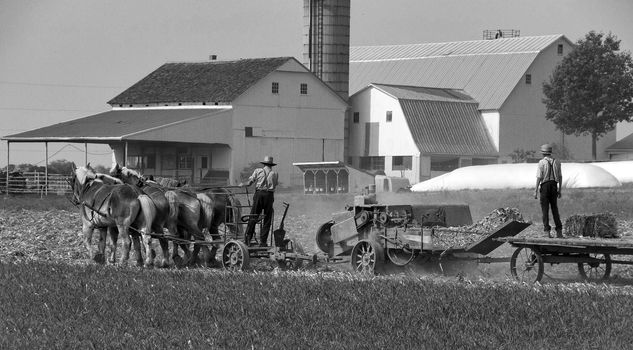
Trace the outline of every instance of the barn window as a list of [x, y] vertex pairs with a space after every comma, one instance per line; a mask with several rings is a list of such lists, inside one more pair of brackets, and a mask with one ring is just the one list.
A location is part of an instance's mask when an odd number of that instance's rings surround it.
[[251, 127], [245, 127], [245, 137], [253, 137], [253, 128]]
[[411, 170], [412, 168], [412, 156], [393, 156], [392, 159], [392, 170]]
[[366, 156], [364, 157], [360, 157], [360, 168], [364, 170], [383, 170], [384, 172], [385, 166], [385, 158], [381, 156]]
[[558, 55], [561, 56], [563, 55], [563, 46], [562, 44], [558, 44], [557, 51]]
[[300, 94], [303, 95], [307, 95], [308, 91], [308, 87], [307, 83], [301, 83], [300, 86]]
[[526, 74], [525, 79], [525, 83], [527, 84], [531, 84], [532, 79], [531, 74]]
[[353, 123], [359, 123], [359, 112], [354, 112], [353, 115]]
[[431, 163], [430, 170], [433, 171], [449, 172], [458, 168], [459, 166], [459, 157], [431, 157]]
[[278, 94], [279, 92], [279, 83], [277, 82], [272, 82], [272, 90], [271, 90], [273, 94]]
[[386, 111], [386, 122], [392, 122], [392, 111]]

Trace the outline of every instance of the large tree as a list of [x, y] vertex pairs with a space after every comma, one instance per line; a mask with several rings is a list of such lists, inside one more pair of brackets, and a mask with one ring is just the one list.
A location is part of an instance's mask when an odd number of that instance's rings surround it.
[[549, 81], [543, 84], [544, 100], [547, 109], [545, 118], [554, 122], [559, 130], [568, 135], [592, 135], [592, 158], [596, 160], [596, 141], [614, 128], [618, 122], [633, 120], [633, 61], [629, 52], [620, 52], [620, 41], [612, 34], [597, 33], [591, 30], [583, 39], [578, 40], [575, 47], [555, 69]]

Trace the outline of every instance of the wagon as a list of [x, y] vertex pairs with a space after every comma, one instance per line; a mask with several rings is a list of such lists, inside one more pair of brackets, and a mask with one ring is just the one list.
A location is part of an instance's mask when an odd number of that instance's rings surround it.
[[545, 264], [556, 264], [571, 263], [577, 265], [579, 274], [584, 280], [595, 281], [607, 280], [610, 276], [613, 264], [633, 265], [633, 261], [612, 259], [613, 255], [625, 256], [633, 254], [633, 239], [617, 238], [580, 238], [576, 237], [564, 238], [518, 237], [500, 237], [496, 241], [510, 244], [516, 248], [510, 259], [510, 272], [519, 281], [530, 283], [538, 282], [543, 278]]

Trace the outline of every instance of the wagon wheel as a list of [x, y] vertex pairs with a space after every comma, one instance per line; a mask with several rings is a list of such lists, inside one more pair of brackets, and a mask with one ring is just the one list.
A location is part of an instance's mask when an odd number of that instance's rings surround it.
[[[285, 270], [297, 270], [303, 266], [303, 260], [295, 258], [286, 258], [286, 259], [278, 261], [279, 267]], [[287, 240], [285, 247], [285, 251], [291, 253], [304, 254], [304, 250], [302, 246], [296, 241], [291, 239], [292, 240]]]
[[247, 247], [244, 242], [233, 240], [226, 243], [222, 251], [222, 264], [225, 269], [236, 271], [244, 270], [248, 268], [250, 259], [249, 252]]
[[362, 274], [371, 275], [375, 274], [377, 268], [379, 268], [384, 262], [384, 250], [376, 243], [369, 240], [361, 240], [354, 245], [351, 255], [351, 265], [354, 270]]
[[543, 275], [544, 269], [543, 259], [540, 253], [528, 247], [519, 247], [514, 252], [511, 258], [510, 265], [511, 273], [513, 277], [522, 282], [534, 283], [540, 281]]
[[407, 249], [387, 248], [387, 256], [392, 263], [398, 266], [404, 266], [411, 262], [417, 255], [416, 251], [411, 249]]
[[334, 224], [334, 221], [329, 221], [320, 226], [316, 233], [316, 242], [318, 247], [321, 251], [330, 255], [330, 258], [333, 254], [333, 243], [331, 233], [331, 228]]
[[611, 272], [612, 264], [611, 259], [609, 254], [602, 254], [592, 253], [587, 256], [594, 261], [588, 262], [589, 263], [579, 262], [578, 265], [578, 270], [581, 278], [587, 281], [592, 281], [605, 280], [609, 278]]

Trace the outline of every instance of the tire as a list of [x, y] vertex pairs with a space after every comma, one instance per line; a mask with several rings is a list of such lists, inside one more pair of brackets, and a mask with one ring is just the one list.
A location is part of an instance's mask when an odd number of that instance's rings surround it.
[[248, 248], [245, 243], [235, 240], [231, 240], [223, 246], [222, 255], [222, 264], [224, 268], [229, 270], [236, 271], [240, 271], [245, 270], [248, 268], [250, 261], [250, 257], [249, 253]]
[[354, 245], [351, 255], [351, 261], [352, 269], [357, 272], [364, 275], [375, 275], [377, 271], [381, 268], [384, 263], [384, 251], [378, 243], [370, 240], [361, 240]]
[[601, 260], [600, 262], [596, 261], [592, 262], [584, 262], [578, 263], [578, 270], [579, 274], [583, 280], [588, 281], [598, 281], [607, 280], [610, 276], [612, 265], [611, 258], [609, 254], [599, 254], [593, 253], [588, 255], [589, 258], [594, 259]]
[[510, 267], [512, 276], [520, 282], [531, 283], [539, 282], [542, 278], [544, 270], [543, 258], [539, 252], [528, 247], [518, 247], [511, 256]]

